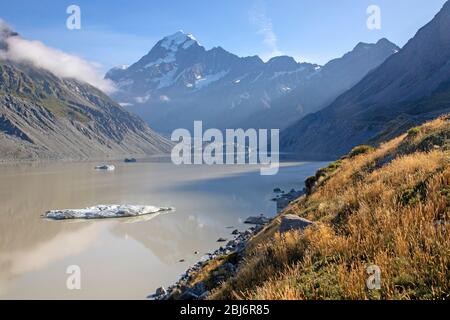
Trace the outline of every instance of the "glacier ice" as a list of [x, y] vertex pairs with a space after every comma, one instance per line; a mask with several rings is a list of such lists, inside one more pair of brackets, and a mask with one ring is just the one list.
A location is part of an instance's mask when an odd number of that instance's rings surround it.
[[115, 170], [115, 166], [113, 165], [98, 165], [100, 166], [96, 166], [95, 169], [98, 170], [102, 170], [113, 171]]
[[166, 212], [175, 210], [173, 209], [175, 208], [138, 205], [100, 205], [91, 207], [84, 209], [76, 209], [54, 210], [46, 212], [43, 217], [54, 220], [79, 219], [100, 219], [113, 218], [136, 217], [146, 215], [160, 214]]

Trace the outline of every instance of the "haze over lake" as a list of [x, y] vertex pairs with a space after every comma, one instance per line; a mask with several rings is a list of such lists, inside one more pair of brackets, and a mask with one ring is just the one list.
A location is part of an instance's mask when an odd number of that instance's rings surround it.
[[[216, 242], [219, 237], [232, 239], [230, 226], [244, 231], [249, 226], [242, 223], [248, 216], [262, 214], [273, 216], [276, 212], [276, 204], [269, 200], [274, 197], [273, 188], [279, 187], [286, 191], [303, 188], [303, 181], [326, 163], [285, 163], [276, 176], [261, 176], [258, 166], [175, 166], [171, 163], [150, 161], [133, 164], [115, 163], [117, 169], [111, 173], [92, 170], [97, 163], [41, 163], [6, 165], [0, 165], [0, 299], [18, 298], [35, 299], [47, 298], [60, 299], [93, 299], [97, 298], [144, 299], [161, 285], [167, 286], [174, 282], [188, 267], [200, 259], [205, 253], [215, 251], [221, 244]], [[115, 219], [88, 221], [53, 221], [42, 219], [41, 214], [53, 209], [73, 209], [94, 206], [100, 204], [136, 204], [175, 207], [176, 211], [154, 217], [147, 216], [136, 219]], [[78, 265], [81, 269], [81, 290], [69, 291], [66, 286], [67, 266]]]

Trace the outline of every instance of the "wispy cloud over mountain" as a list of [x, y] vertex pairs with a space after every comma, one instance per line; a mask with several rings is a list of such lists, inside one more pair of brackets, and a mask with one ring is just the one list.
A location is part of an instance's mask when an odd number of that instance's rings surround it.
[[47, 70], [60, 78], [73, 78], [90, 84], [107, 93], [111, 93], [115, 91], [115, 87], [111, 81], [103, 79], [97, 64], [87, 61], [77, 56], [47, 46], [41, 42], [28, 40], [21, 37], [11, 30], [7, 23], [0, 20], [0, 59], [5, 59], [17, 62], [23, 62], [30, 63], [39, 68]]
[[269, 52], [260, 54], [265, 61], [272, 57], [284, 54], [279, 50], [278, 45], [277, 35], [274, 31], [272, 20], [268, 17], [266, 7], [263, 2], [258, 2], [252, 9], [250, 13], [250, 21], [257, 29], [258, 34], [263, 35], [263, 43], [269, 48]]

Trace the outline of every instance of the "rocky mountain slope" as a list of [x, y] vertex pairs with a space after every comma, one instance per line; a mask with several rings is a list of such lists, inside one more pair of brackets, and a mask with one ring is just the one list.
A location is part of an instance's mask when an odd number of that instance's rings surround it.
[[433, 20], [421, 29], [417, 33], [398, 53], [392, 56], [355, 86], [335, 100], [330, 106], [301, 120], [285, 131], [281, 136], [282, 150], [305, 158], [324, 159], [332, 159], [343, 155], [356, 145], [368, 142], [377, 142], [396, 135], [400, 132], [450, 110], [450, 4], [448, 1]]
[[151, 130], [147, 124], [118, 105], [96, 88], [72, 79], [62, 79], [45, 70], [36, 68], [28, 64], [20, 64], [0, 59], [0, 160], [64, 159], [115, 158], [127, 155], [144, 155], [164, 153], [170, 151], [170, 143]]
[[115, 99], [144, 118], [156, 130], [167, 134], [178, 128], [192, 128], [194, 120], [203, 120], [204, 126], [222, 129], [239, 127], [274, 128], [283, 128], [312, 111], [316, 111], [357, 82], [372, 69], [380, 64], [399, 48], [385, 40], [375, 44], [360, 44], [354, 50], [343, 57], [330, 62], [323, 68], [314, 64], [296, 62], [293, 58], [285, 56], [276, 57], [265, 63], [257, 56], [241, 58], [219, 47], [207, 51], [192, 35], [179, 32], [160, 40], [145, 57], [131, 66], [116, 68], [107, 73], [106, 78], [114, 81], [120, 90], [114, 95]]

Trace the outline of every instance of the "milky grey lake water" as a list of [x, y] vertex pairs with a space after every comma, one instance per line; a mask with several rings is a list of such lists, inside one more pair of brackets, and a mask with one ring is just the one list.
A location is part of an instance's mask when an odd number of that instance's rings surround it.
[[[242, 223], [248, 216], [262, 214], [272, 216], [276, 214], [276, 204], [269, 200], [274, 197], [273, 190], [277, 186], [287, 191], [303, 188], [305, 179], [326, 163], [284, 163], [278, 174], [273, 176], [261, 176], [258, 166], [175, 166], [171, 163], [146, 161], [130, 164], [116, 162], [116, 171], [106, 172], [92, 170], [97, 163], [40, 163], [6, 164], [0, 165], [0, 299], [144, 299], [158, 287], [171, 285], [191, 265], [198, 261], [202, 255], [218, 248], [221, 244], [216, 242], [219, 237], [231, 239], [232, 227], [242, 230], [250, 227]], [[115, 219], [88, 221], [49, 221], [40, 216], [48, 210], [84, 208], [101, 204], [134, 204], [175, 207], [176, 211], [154, 217], [147, 216], [139, 219]], [[68, 278], [67, 269], [71, 265], [79, 266], [81, 273], [81, 290], [68, 290], [66, 283]]]

